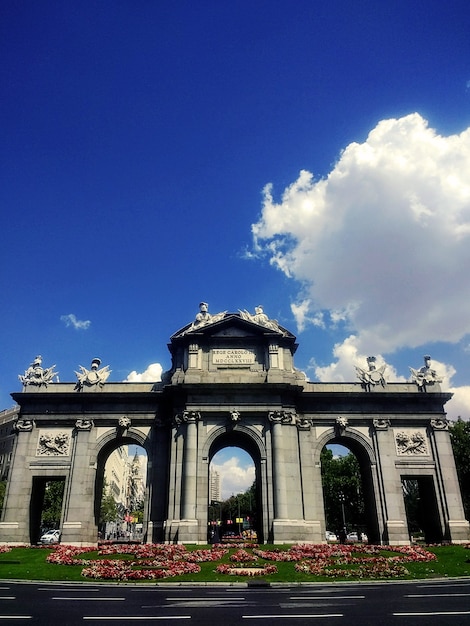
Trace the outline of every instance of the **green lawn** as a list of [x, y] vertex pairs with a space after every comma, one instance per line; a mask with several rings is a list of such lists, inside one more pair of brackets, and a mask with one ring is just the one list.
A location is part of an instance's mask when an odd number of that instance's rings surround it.
[[[88, 580], [81, 575], [82, 565], [59, 565], [47, 563], [46, 558], [53, 550], [44, 548], [14, 548], [9, 552], [0, 554], [0, 579], [59, 581], [84, 581]], [[457, 577], [470, 576], [470, 550], [462, 546], [453, 545], [425, 548], [437, 556], [437, 560], [428, 562], [413, 562], [404, 564], [408, 573], [394, 579], [430, 579], [438, 577]], [[162, 582], [223, 582], [227, 584], [257, 579], [252, 577], [218, 574], [214, 570], [221, 563], [230, 563], [229, 556], [238, 549], [234, 546], [220, 561], [199, 563], [202, 571], [198, 574], [188, 574], [162, 579]], [[341, 577], [328, 578], [295, 571], [295, 564], [291, 562], [276, 562], [277, 573], [263, 576], [262, 581], [293, 583], [341, 580]], [[287, 549], [290, 546], [262, 546], [262, 550]], [[86, 559], [98, 559], [97, 552], [83, 555]], [[115, 558], [130, 559], [129, 555], [115, 556], [106, 558]], [[357, 555], [361, 557], [361, 548], [357, 545]], [[191, 547], [187, 550], [204, 548], [203, 546]], [[358, 580], [353, 576], [347, 580]], [[146, 581], [154, 585], [156, 581]], [[348, 566], [352, 570], [355, 566]]]

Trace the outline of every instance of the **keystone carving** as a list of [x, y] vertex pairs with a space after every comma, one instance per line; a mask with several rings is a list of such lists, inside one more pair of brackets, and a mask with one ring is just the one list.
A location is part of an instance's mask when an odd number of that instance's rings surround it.
[[338, 416], [335, 421], [335, 429], [336, 433], [338, 436], [342, 435], [348, 426], [348, 420], [346, 417]]

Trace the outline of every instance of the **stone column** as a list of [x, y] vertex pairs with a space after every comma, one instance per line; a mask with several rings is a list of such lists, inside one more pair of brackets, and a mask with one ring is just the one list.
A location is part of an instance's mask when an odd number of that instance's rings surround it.
[[196, 496], [197, 474], [197, 421], [201, 418], [198, 412], [184, 411], [183, 418], [186, 423], [186, 434], [184, 442], [184, 455], [183, 478], [182, 501], [182, 519], [196, 519]]
[[321, 469], [320, 462], [314, 463], [314, 458], [312, 453], [314, 446], [312, 439], [311, 421], [301, 416], [296, 419], [298, 435], [299, 452], [301, 475], [302, 501], [305, 524], [305, 541], [317, 543], [323, 543], [325, 540], [325, 519], [322, 484]]
[[274, 517], [277, 519], [287, 519], [288, 515], [286, 481], [284, 466], [283, 424], [292, 422], [291, 416], [284, 411], [272, 411], [268, 416], [271, 423], [272, 437], [273, 461], [273, 486], [274, 508]]
[[409, 539], [404, 501], [401, 480], [395, 465], [397, 454], [393, 431], [390, 427], [390, 419], [374, 419], [375, 440], [377, 448], [377, 454], [380, 485], [380, 492], [381, 504], [386, 528], [381, 529], [381, 540], [392, 545], [409, 545]]
[[23, 544], [28, 545], [30, 541], [29, 517], [28, 513], [30, 505], [32, 484], [32, 476], [28, 467], [31, 454], [32, 445], [34, 445], [33, 438], [37, 436], [32, 420], [19, 418], [13, 427], [17, 434], [12, 457], [11, 466], [0, 526], [0, 544]]
[[62, 543], [81, 546], [96, 545], [97, 541], [97, 527], [94, 512], [95, 484], [96, 472], [95, 465], [89, 455], [91, 432], [94, 425], [92, 420], [78, 419], [75, 424], [73, 439], [70, 471], [64, 495], [64, 514], [61, 539]]
[[431, 444], [436, 464], [437, 476], [444, 517], [445, 537], [453, 543], [467, 543], [469, 536], [469, 523], [465, 518], [461, 495], [449, 433], [447, 419], [431, 419], [430, 424], [431, 428], [430, 433]]
[[181, 497], [180, 520], [175, 522], [175, 527], [173, 533], [177, 536], [177, 540], [186, 543], [198, 543], [197, 498], [197, 444], [198, 440], [197, 423], [200, 418], [200, 413], [195, 411], [184, 411], [183, 413], [176, 416], [175, 420], [178, 425], [185, 425], [183, 447]]

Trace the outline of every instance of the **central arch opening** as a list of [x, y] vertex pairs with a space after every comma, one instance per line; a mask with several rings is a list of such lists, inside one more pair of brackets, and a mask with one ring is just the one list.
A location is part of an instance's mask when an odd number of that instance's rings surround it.
[[260, 468], [260, 456], [258, 450], [248, 436], [238, 433], [223, 434], [214, 441], [210, 449], [209, 462], [208, 526], [208, 542], [214, 543], [242, 538], [246, 540], [262, 541], [262, 522], [259, 472]]

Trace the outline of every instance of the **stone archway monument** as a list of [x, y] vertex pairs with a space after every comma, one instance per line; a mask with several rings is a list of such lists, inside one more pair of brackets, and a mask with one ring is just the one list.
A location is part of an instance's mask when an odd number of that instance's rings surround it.
[[242, 441], [256, 465], [260, 518], [258, 532], [263, 542], [325, 542], [325, 524], [320, 461], [321, 449], [329, 442], [344, 442], [359, 456], [366, 481], [370, 541], [395, 545], [410, 543], [401, 480], [411, 478], [421, 481], [433, 509], [435, 537], [461, 543], [469, 539], [469, 523], [465, 520], [444, 407], [451, 395], [443, 392], [428, 357], [423, 368], [412, 370], [413, 379], [406, 383], [387, 383], [385, 367], [377, 368], [371, 356], [365, 369], [357, 367], [358, 383], [311, 383], [294, 367], [295, 336], [267, 315], [259, 305], [252, 314], [246, 310], [211, 314], [203, 301], [194, 320], [170, 337], [171, 368], [158, 383], [109, 383], [110, 369], [95, 358], [89, 369], [82, 367], [75, 383], [54, 383], [54, 371], [36, 359], [21, 379], [24, 392], [11, 394], [21, 408], [15, 425], [16, 437], [0, 530], [1, 543], [28, 544], [38, 540], [32, 491], [35, 480], [65, 480], [61, 525], [62, 542], [79, 545], [96, 544], [100, 489], [106, 455], [113, 446], [136, 443], [145, 447], [148, 457], [147, 492], [143, 533], [147, 542], [207, 543], [209, 464], [214, 450]]

